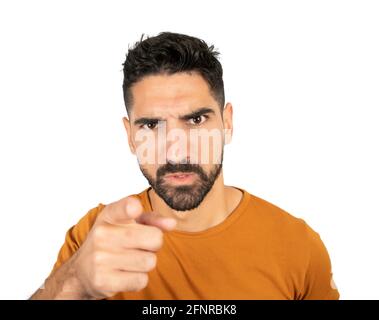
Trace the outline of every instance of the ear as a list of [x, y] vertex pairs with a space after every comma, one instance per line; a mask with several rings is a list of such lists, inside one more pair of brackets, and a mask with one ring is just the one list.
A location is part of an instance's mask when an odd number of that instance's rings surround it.
[[129, 148], [134, 155], [136, 153], [135, 148], [135, 147], [132, 140], [131, 125], [129, 119], [127, 117], [123, 117], [123, 123], [127, 133], [128, 139]]
[[231, 103], [227, 103], [223, 111], [223, 116], [224, 132], [225, 144], [229, 144], [231, 142], [233, 131], [233, 108]]

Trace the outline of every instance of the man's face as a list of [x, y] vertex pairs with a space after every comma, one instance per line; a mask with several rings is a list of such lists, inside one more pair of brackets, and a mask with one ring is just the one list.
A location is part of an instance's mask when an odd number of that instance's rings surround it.
[[200, 204], [206, 195], [210, 191], [222, 169], [223, 147], [225, 143], [225, 138], [229, 139], [232, 132], [232, 106], [228, 103], [222, 113], [219, 105], [211, 94], [206, 81], [198, 73], [176, 73], [172, 75], [160, 75], [146, 76], [131, 88], [133, 103], [129, 113], [130, 119], [124, 118], [125, 127], [128, 133], [129, 144], [132, 152], [136, 155], [142, 172], [155, 192], [174, 210], [182, 211], [194, 209]]

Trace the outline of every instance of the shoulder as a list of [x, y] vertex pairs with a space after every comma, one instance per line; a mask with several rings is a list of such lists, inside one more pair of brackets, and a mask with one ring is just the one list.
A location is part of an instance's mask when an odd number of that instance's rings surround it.
[[251, 224], [255, 224], [260, 229], [264, 232], [264, 241], [269, 244], [268, 250], [278, 257], [291, 269], [305, 269], [309, 261], [312, 248], [320, 242], [318, 233], [313, 230], [304, 219], [293, 214], [267, 200], [252, 194], [250, 200]]
[[273, 251], [282, 258], [280, 260], [285, 262], [287, 272], [295, 282], [297, 297], [301, 299], [338, 299], [340, 294], [333, 283], [332, 274], [332, 265], [328, 251], [319, 233], [317, 232], [302, 218], [297, 217], [283, 209], [272, 203], [255, 195], [251, 195], [251, 208], [255, 215], [257, 221], [265, 231], [268, 240]]
[[310, 245], [320, 244], [320, 235], [308, 224], [304, 218], [297, 216], [274, 204], [264, 199], [250, 193], [251, 199], [251, 204], [259, 218], [266, 226], [270, 227], [277, 232], [278, 235], [282, 235], [289, 239], [293, 238], [297, 240], [301, 240]]
[[275, 204], [267, 200], [257, 196], [250, 193], [250, 206], [256, 217], [259, 219], [260, 223], [264, 224], [266, 228], [271, 228], [280, 234], [285, 233], [289, 235], [301, 237], [307, 237], [307, 233], [309, 232], [308, 227], [309, 227], [304, 219], [293, 214], [289, 212]]

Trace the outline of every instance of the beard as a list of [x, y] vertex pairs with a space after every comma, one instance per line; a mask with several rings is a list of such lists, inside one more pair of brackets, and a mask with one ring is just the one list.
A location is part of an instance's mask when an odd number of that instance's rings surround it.
[[[157, 171], [155, 180], [141, 165], [140, 169], [152, 188], [169, 207], [177, 211], [185, 211], [197, 208], [211, 189], [220, 173], [222, 168], [223, 157], [223, 153], [222, 151], [220, 163], [213, 165], [208, 175], [201, 166], [197, 164], [183, 163], [174, 164], [170, 162], [160, 167]], [[167, 174], [179, 173], [177, 172], [189, 173], [193, 173], [197, 175], [196, 180], [191, 185], [173, 186], [166, 183], [164, 177]]]

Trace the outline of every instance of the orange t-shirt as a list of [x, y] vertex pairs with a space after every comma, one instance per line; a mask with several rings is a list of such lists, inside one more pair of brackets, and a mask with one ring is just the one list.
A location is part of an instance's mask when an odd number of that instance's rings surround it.
[[[123, 292], [107, 299], [339, 299], [339, 293], [333, 282], [331, 263], [327, 250], [320, 237], [304, 220], [295, 217], [278, 207], [240, 188], [243, 193], [240, 203], [224, 221], [206, 230], [198, 232], [164, 231], [164, 244], [157, 253], [157, 267], [149, 272], [149, 283], [143, 290], [136, 292]], [[97, 207], [93, 208], [75, 225], [67, 231], [64, 243], [60, 250], [52, 272], [69, 259], [84, 241], [96, 218], [105, 205], [100, 202]], [[152, 211], [147, 189], [134, 195], [139, 197], [146, 211]]]

